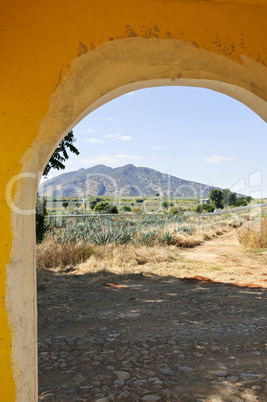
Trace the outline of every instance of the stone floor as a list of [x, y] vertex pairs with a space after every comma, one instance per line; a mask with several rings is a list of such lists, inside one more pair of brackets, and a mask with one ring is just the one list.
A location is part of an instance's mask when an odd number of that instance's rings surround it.
[[208, 402], [267, 401], [266, 290], [232, 287], [222, 284], [192, 284], [168, 277], [163, 279], [134, 277], [116, 277], [108, 287], [105, 282], [93, 283], [88, 276], [55, 276], [47, 282], [39, 284], [38, 300], [39, 306], [39, 401], [189, 401]]

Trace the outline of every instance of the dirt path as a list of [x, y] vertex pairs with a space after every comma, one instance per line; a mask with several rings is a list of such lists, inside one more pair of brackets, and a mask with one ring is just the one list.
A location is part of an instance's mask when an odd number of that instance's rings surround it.
[[[172, 267], [168, 266], [165, 276], [135, 273], [130, 274], [108, 273], [99, 281], [96, 273], [89, 272], [82, 275], [65, 272], [50, 271], [44, 276], [40, 275], [38, 280], [39, 396], [39, 401], [56, 402], [66, 401], [77, 402], [139, 401], [230, 402], [265, 402], [267, 397], [266, 290], [262, 288], [254, 289], [232, 286], [226, 283], [246, 283], [247, 278], [258, 285], [267, 285], [263, 275], [267, 255], [247, 253], [237, 242], [233, 231], [192, 250], [178, 250], [178, 259], [171, 264], [182, 264], [182, 269], [178, 268], [178, 276], [171, 276]], [[207, 281], [183, 281], [186, 276], [207, 276], [218, 283]]]
[[[206, 242], [202, 245], [198, 246], [193, 249], [186, 249], [181, 251], [179, 255], [192, 262], [200, 262], [199, 267], [196, 266], [194, 275], [205, 276], [214, 281], [236, 284], [243, 286], [253, 287], [258, 286], [265, 288], [267, 288], [267, 252], [248, 252], [238, 241], [236, 231], [232, 231], [221, 236]], [[202, 263], [214, 264], [214, 270], [205, 270], [205, 265]], [[183, 276], [187, 276], [185, 272]]]

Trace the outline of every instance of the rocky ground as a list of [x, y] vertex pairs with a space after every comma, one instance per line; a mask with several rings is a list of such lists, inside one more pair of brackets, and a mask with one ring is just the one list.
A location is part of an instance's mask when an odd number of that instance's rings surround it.
[[210, 401], [214, 402], [267, 401], [266, 290], [236, 287], [219, 283], [193, 283], [168, 276], [147, 278], [142, 275], [115, 275], [99, 282], [93, 280], [90, 274], [83, 275], [59, 274], [52, 273], [46, 281], [39, 281], [38, 301], [39, 305], [39, 401], [58, 401]]

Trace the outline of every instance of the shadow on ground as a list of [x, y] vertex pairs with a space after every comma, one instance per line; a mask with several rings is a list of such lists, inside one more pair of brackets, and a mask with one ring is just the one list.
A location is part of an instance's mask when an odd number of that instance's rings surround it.
[[[211, 282], [202, 278], [182, 280], [169, 276], [159, 277], [155, 274], [148, 277], [141, 274], [116, 275], [106, 271], [76, 275], [69, 269], [58, 273], [47, 271], [38, 273], [38, 314], [40, 361], [39, 370], [40, 393], [53, 389], [56, 381], [58, 390], [51, 397], [46, 393], [46, 400], [94, 401], [105, 397], [109, 400], [123, 400], [121, 394], [125, 393], [127, 401], [141, 401], [147, 395], [156, 395], [163, 401], [244, 401], [266, 401], [266, 351], [265, 347], [267, 322], [266, 317], [266, 290], [237, 287], [231, 285]], [[128, 378], [118, 383], [115, 371], [126, 371]]]

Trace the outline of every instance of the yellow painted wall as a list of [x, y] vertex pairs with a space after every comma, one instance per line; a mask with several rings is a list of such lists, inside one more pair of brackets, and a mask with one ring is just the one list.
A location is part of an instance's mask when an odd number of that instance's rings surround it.
[[[6, 268], [10, 260], [13, 240], [11, 208], [6, 204], [5, 193], [6, 187], [10, 179], [20, 172], [22, 165], [21, 160], [39, 133], [40, 125], [48, 112], [51, 96], [67, 72], [72, 61], [80, 55], [91, 52], [105, 43], [131, 37], [155, 38], [184, 40], [199, 49], [205, 49], [240, 64], [244, 63], [244, 56], [266, 69], [267, 63], [267, 2], [263, 0], [136, 0], [55, 0], [2, 0], [0, 8], [0, 86], [1, 90], [0, 103], [0, 176], [0, 314], [0, 401], [15, 401], [15, 389], [16, 367], [12, 367], [11, 356], [12, 332], [5, 309], [6, 305], [5, 300]], [[267, 102], [267, 93], [257, 94]]]

